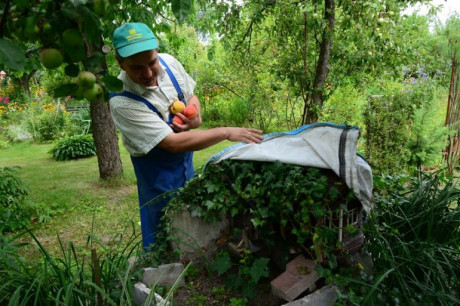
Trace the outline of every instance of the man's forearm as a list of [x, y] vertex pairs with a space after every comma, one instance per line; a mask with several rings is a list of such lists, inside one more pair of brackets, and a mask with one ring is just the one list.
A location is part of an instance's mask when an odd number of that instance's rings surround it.
[[190, 151], [195, 151], [203, 149], [209, 147], [222, 141], [227, 139], [229, 134], [226, 128], [216, 128], [205, 130], [196, 130], [187, 132], [175, 133], [171, 133], [157, 145], [161, 148], [172, 153], [176, 153]]

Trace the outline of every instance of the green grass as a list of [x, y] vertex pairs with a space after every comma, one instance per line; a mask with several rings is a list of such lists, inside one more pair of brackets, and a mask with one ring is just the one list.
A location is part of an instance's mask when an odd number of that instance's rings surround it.
[[[138, 208], [136, 181], [129, 155], [120, 143], [120, 152], [122, 160], [124, 174], [122, 179], [109, 182], [104, 182], [99, 179], [99, 174], [97, 158], [93, 157], [69, 161], [54, 161], [48, 152], [54, 145], [48, 144], [18, 143], [6, 149], [0, 150], [0, 167], [20, 166], [19, 177], [31, 188], [27, 198], [30, 202], [43, 204], [47, 207], [59, 207], [62, 212], [55, 216], [45, 223], [31, 222], [31, 228], [40, 243], [52, 254], [59, 253], [58, 235], [64, 245], [72, 241], [78, 250], [85, 251], [88, 235], [93, 235], [105, 243], [110, 244], [113, 238], [120, 234], [131, 234], [133, 230], [140, 231]], [[222, 142], [217, 145], [194, 153], [194, 165], [198, 172], [212, 155], [232, 144], [231, 142]], [[38, 250], [32, 246], [29, 256], [37, 255]]]

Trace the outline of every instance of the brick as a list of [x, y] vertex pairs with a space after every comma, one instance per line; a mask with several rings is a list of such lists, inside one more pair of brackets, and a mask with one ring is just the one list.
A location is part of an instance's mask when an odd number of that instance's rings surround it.
[[[158, 294], [154, 292], [151, 292], [151, 289], [145, 286], [145, 284], [139, 282], [134, 285], [133, 290], [133, 296], [134, 304], [138, 306], [148, 304], [146, 302], [148, 298], [152, 301], [149, 304], [151, 306], [160, 305], [164, 306], [168, 306], [171, 304], [170, 303], [166, 301]], [[153, 293], [153, 296], [149, 296], [152, 295]]]
[[330, 284], [324, 287], [323, 287], [308, 295], [300, 299], [283, 305], [284, 306], [330, 306], [334, 304], [338, 297], [336, 293], [337, 288], [334, 284]]
[[300, 255], [286, 265], [286, 271], [273, 280], [272, 279], [271, 285], [272, 293], [277, 296], [287, 301], [291, 301], [293, 300], [308, 289], [312, 293], [316, 288], [316, 282], [319, 278], [315, 269], [316, 265], [314, 261], [307, 259], [304, 256]]
[[179, 286], [183, 286], [185, 282], [184, 278], [181, 275], [184, 269], [183, 264], [179, 263], [173, 263], [171, 264], [167, 264], [161, 265], [157, 268], [145, 268], [143, 275], [143, 283], [147, 286], [155, 285], [162, 286], [171, 286], [180, 278], [179, 282]]

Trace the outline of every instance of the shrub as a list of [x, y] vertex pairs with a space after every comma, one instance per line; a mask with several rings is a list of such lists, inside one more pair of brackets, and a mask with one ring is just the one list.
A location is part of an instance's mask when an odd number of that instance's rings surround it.
[[96, 155], [96, 149], [91, 135], [80, 135], [78, 136], [71, 136], [60, 140], [49, 152], [52, 156], [52, 158], [58, 161], [70, 160], [75, 159], [89, 157]]
[[[434, 98], [434, 82], [422, 74], [418, 79], [408, 79], [402, 84], [394, 82], [385, 82], [378, 88], [370, 88], [371, 94], [368, 99], [368, 105], [364, 113], [366, 149], [366, 155], [375, 172], [385, 174], [393, 174], [408, 170], [407, 165], [418, 155], [414, 162], [427, 161], [429, 160], [421, 155], [439, 146], [427, 145], [420, 146], [420, 140], [426, 135], [422, 135], [420, 129], [421, 117], [415, 118], [415, 113], [422, 114], [423, 109], [431, 111]], [[430, 132], [426, 127], [423, 132]], [[415, 125], [414, 120], [418, 120]], [[406, 145], [410, 143], [410, 148]]]
[[27, 113], [28, 130], [32, 134], [34, 139], [39, 142], [48, 142], [61, 137], [65, 135], [68, 122], [68, 115], [65, 111], [63, 106], [59, 103], [49, 102], [50, 103], [38, 104], [32, 104]]
[[17, 172], [18, 167], [5, 167], [0, 169], [0, 224], [1, 232], [8, 231], [13, 231], [22, 227], [29, 222], [27, 211], [27, 206], [25, 202], [25, 199], [28, 194], [28, 188], [18, 175]]
[[350, 125], [355, 126], [360, 126], [363, 122], [362, 118], [363, 112], [366, 106], [367, 102], [365, 97], [360, 90], [351, 84], [344, 84], [343, 86], [338, 88], [329, 99], [325, 101], [323, 108], [322, 108], [319, 121]]

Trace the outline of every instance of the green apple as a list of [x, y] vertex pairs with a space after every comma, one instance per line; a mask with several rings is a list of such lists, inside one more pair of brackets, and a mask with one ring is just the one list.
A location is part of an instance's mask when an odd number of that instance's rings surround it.
[[63, 56], [60, 50], [53, 48], [47, 48], [42, 50], [39, 57], [41, 62], [45, 68], [50, 69], [54, 69], [58, 67], [62, 64], [63, 60]]
[[94, 85], [90, 88], [88, 88], [84, 89], [83, 94], [84, 98], [91, 102], [96, 102], [100, 100], [103, 96], [103, 91], [102, 87], [98, 84], [92, 84]]
[[92, 88], [96, 81], [96, 76], [92, 73], [88, 71], [80, 71], [77, 77], [76, 83], [81, 87], [86, 88]]
[[84, 46], [84, 42], [83, 37], [79, 30], [75, 28], [69, 28], [64, 31], [61, 36], [61, 43], [62, 43], [64, 47], [71, 48], [80, 47]]

